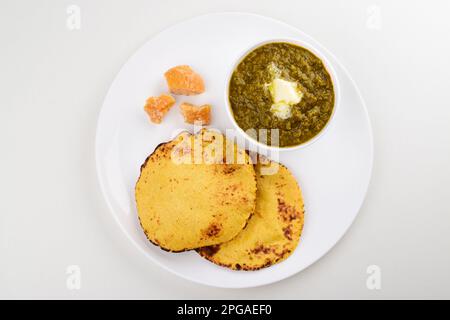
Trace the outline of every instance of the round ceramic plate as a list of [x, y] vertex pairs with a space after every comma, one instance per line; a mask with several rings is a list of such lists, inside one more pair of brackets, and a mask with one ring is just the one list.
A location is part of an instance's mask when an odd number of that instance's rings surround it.
[[[140, 251], [155, 263], [184, 278], [211, 286], [236, 288], [258, 286], [282, 280], [304, 269], [316, 261], [335, 245], [353, 222], [363, 202], [371, 175], [373, 152], [373, 147], [370, 124], [364, 103], [356, 86], [348, 73], [335, 57], [313, 39], [296, 29], [284, 23], [252, 14], [230, 13], [203, 15], [166, 29], [148, 41], [128, 60], [115, 79], [106, 97], [99, 117], [96, 141], [96, 157], [98, 174], [101, 187], [112, 214], [121, 229]], [[143, 110], [143, 106], [147, 97], [168, 91], [163, 74], [168, 68], [186, 63], [203, 76], [206, 86], [206, 93], [197, 96], [177, 98], [178, 100], [201, 104], [210, 103], [213, 107], [211, 127], [224, 131], [233, 127], [225, 109], [224, 90], [229, 70], [241, 53], [255, 43], [270, 39], [290, 38], [307, 42], [319, 49], [333, 66], [340, 82], [341, 98], [340, 106], [326, 133], [315, 143], [303, 149], [281, 152], [279, 160], [291, 170], [301, 185], [305, 201], [305, 224], [300, 243], [294, 253], [286, 260], [273, 266], [254, 272], [234, 271], [215, 265], [202, 258], [194, 251], [176, 254], [163, 251], [149, 242], [141, 230], [138, 222], [134, 196], [134, 186], [139, 175], [140, 165], [159, 143], [169, 140], [181, 129], [193, 130], [190, 126], [184, 123], [177, 106], [173, 107], [160, 125], [151, 124]]]

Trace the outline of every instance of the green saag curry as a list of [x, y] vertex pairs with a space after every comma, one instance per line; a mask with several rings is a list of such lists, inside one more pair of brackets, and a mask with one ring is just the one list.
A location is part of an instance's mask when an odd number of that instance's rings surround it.
[[[316, 56], [305, 48], [285, 42], [275, 42], [262, 45], [249, 53], [238, 65], [234, 71], [229, 84], [229, 100], [234, 118], [239, 126], [245, 131], [251, 129], [279, 129], [278, 145], [282, 148], [302, 144], [313, 138], [325, 127], [333, 112], [335, 98], [332, 80], [322, 61]], [[267, 145], [275, 144], [276, 140], [272, 142], [270, 134], [267, 138]]]

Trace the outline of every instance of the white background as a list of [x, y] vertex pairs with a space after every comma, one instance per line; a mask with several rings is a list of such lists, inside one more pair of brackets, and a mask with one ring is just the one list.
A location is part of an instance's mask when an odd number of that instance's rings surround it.
[[[0, 1], [0, 298], [249, 298], [253, 299], [288, 298], [450, 298], [450, 40], [450, 1], [335, 1], [232, 0], [222, 1], [98, 1], [12, 1]], [[170, 25], [200, 14], [222, 11], [239, 11], [257, 13], [287, 22], [314, 37], [336, 55], [352, 74], [366, 101], [374, 132], [375, 152], [373, 176], [363, 208], [347, 234], [326, 256], [309, 268], [289, 279], [261, 288], [233, 290], [212, 288], [188, 282], [161, 269], [142, 256], [120, 232], [107, 209], [97, 183], [94, 156], [94, 141], [97, 117], [108, 88], [121, 66], [133, 52], [149, 38]], [[382, 286], [380, 290], [369, 290], [366, 286], [368, 265], [377, 265], [381, 268]], [[71, 30], [66, 27], [67, 7], [74, 4], [81, 8], [81, 30]], [[66, 268], [77, 264], [81, 269], [81, 290], [68, 290]], [[381, 17], [373, 16], [379, 9]]]

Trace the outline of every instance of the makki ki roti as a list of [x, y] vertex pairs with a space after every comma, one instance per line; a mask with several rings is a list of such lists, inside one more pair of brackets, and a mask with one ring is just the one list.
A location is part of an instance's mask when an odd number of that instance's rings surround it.
[[[230, 241], [225, 243], [198, 249], [199, 254], [213, 263], [236, 270], [256, 270], [270, 266], [283, 260], [290, 256], [297, 246], [302, 232], [304, 221], [304, 205], [301, 190], [295, 178], [286, 167], [275, 162], [266, 160], [265, 162], [259, 161], [255, 168], [257, 180], [257, 196], [255, 213], [251, 216], [245, 229]], [[274, 170], [275, 174], [263, 174], [263, 170]]]
[[186, 132], [179, 135], [172, 141], [159, 145], [141, 167], [141, 173], [136, 185], [135, 192], [138, 215], [142, 227], [148, 239], [154, 244], [167, 251], [178, 252], [221, 243], [231, 240], [244, 228], [255, 209], [256, 189], [255, 171], [249, 155], [234, 143], [228, 140], [220, 133], [210, 130], [202, 129], [199, 134], [193, 135]]

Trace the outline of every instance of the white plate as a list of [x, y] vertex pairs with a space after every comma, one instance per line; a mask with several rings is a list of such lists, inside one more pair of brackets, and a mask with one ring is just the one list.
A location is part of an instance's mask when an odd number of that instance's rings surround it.
[[[373, 152], [373, 145], [368, 115], [358, 89], [348, 73], [332, 54], [313, 39], [293, 27], [271, 19], [251, 14], [233, 13], [221, 13], [201, 16], [170, 27], [145, 43], [125, 64], [115, 79], [106, 97], [98, 121], [96, 144], [97, 169], [101, 187], [112, 214], [122, 230], [140, 251], [156, 263], [184, 278], [211, 286], [236, 288], [257, 286], [275, 282], [288, 277], [306, 268], [321, 257], [336, 244], [354, 220], [363, 202], [371, 175]], [[226, 113], [223, 96], [228, 69], [245, 49], [257, 42], [274, 38], [290, 38], [303, 40], [319, 48], [326, 56], [335, 69], [341, 85], [341, 104], [327, 133], [317, 142], [304, 149], [280, 153], [280, 161], [291, 169], [301, 185], [305, 200], [305, 224], [300, 244], [294, 253], [283, 262], [256, 272], [232, 271], [215, 265], [198, 256], [195, 252], [174, 254], [163, 251], [149, 243], [142, 232], [138, 223], [134, 197], [134, 186], [139, 174], [140, 165], [159, 143], [169, 140], [180, 128], [190, 128], [184, 124], [177, 107], [172, 108], [161, 125], [150, 124], [143, 110], [143, 105], [147, 97], [167, 91], [163, 73], [170, 67], [181, 64], [189, 64], [204, 77], [207, 89], [205, 94], [178, 99], [198, 103], [211, 103], [213, 107], [213, 121], [211, 126], [223, 130], [233, 127]]]

